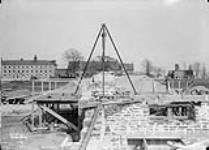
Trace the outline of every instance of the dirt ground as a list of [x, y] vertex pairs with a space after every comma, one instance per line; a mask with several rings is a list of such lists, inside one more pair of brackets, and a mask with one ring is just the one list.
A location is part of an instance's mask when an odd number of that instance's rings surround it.
[[[35, 134], [30, 132], [22, 120], [24, 117], [31, 113], [32, 108], [31, 104], [18, 105], [12, 104], [8, 104], [4, 105], [0, 105], [0, 111], [2, 116], [1, 120], [0, 137], [0, 142], [1, 150], [31, 150], [50, 149], [54, 149], [60, 145], [66, 137], [69, 137], [70, 140], [72, 138], [70, 137], [66, 133], [60, 132], [52, 133], [37, 133]], [[9, 92], [11, 92], [23, 90], [31, 90], [31, 83], [29, 82], [21, 82], [17, 81], [19, 82], [13, 82], [5, 83], [4, 81], [3, 89], [10, 89]], [[72, 88], [71, 84], [67, 87], [72, 90], [64, 89], [62, 90], [67, 92], [72, 91], [73, 88]], [[40, 84], [36, 84], [36, 90], [40, 90]], [[61, 83], [57, 87], [62, 87], [67, 84], [65, 83]], [[47, 89], [47, 84], [45, 88]]]
[[[25, 116], [30, 113], [32, 105], [28, 104], [26, 105], [6, 105], [0, 106], [0, 109], [2, 113], [2, 126], [0, 129], [0, 143], [2, 147], [2, 150], [35, 150], [46, 149], [55, 149], [60, 146], [60, 145], [67, 136], [71, 140], [70, 136], [65, 133], [55, 132], [57, 133], [51, 133], [33, 134], [28, 131], [28, 129], [23, 123], [21, 119]], [[142, 79], [138, 77], [132, 76], [134, 77], [131, 77], [137, 90], [141, 93], [152, 93], [152, 81], [154, 80], [146, 79]], [[123, 76], [116, 80], [117, 81], [116, 85], [122, 86], [126, 88], [131, 90], [130, 84], [128, 82], [127, 77]], [[32, 83], [22, 83], [20, 84], [16, 83], [13, 85], [7, 86], [7, 88], [17, 89], [31, 89], [30, 84]], [[64, 93], [72, 93], [74, 90], [75, 85], [71, 84], [71, 85], [65, 87], [67, 88], [60, 90]], [[158, 91], [156, 92], [162, 92], [166, 91], [164, 86], [160, 84], [156, 84], [156, 88]]]
[[71, 139], [66, 133], [59, 132], [53, 133], [54, 132], [48, 133], [38, 133], [34, 134], [30, 132], [26, 126], [22, 121], [23, 117], [30, 113], [31, 109], [31, 105], [29, 104], [27, 105], [5, 105], [1, 107], [0, 107], [2, 114], [2, 125], [0, 129], [0, 141], [1, 149], [4, 150], [30, 150], [51, 149], [57, 149], [62, 143], [65, 138], [68, 137]]

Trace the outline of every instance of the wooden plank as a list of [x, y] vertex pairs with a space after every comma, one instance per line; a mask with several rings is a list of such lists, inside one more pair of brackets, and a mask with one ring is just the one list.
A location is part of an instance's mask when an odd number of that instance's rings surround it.
[[41, 100], [36, 100], [37, 104], [76, 104], [79, 102], [76, 100], [65, 100], [51, 99], [45, 99]]
[[41, 108], [46, 112], [47, 112], [53, 116], [57, 119], [64, 123], [66, 125], [70, 128], [72, 128], [77, 131], [78, 131], [78, 129], [74, 124], [70, 122], [60, 115], [47, 107], [39, 105], [40, 109]]
[[86, 150], [86, 148], [89, 142], [90, 138], [92, 132], [97, 119], [99, 114], [100, 107], [97, 105], [97, 107], [95, 111], [91, 120], [91, 122], [90, 126], [87, 131], [84, 137], [81, 142], [81, 144], [79, 148], [79, 150]]

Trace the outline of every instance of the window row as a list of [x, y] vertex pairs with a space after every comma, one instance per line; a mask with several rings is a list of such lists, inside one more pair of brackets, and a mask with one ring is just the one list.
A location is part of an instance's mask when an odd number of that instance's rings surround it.
[[52, 68], [52, 65], [4, 65], [5, 70], [7, 68]]
[[4, 70], [4, 73], [52, 73], [52, 70]]
[[[33, 75], [27, 74], [22, 75], [18, 74], [14, 74], [16, 75], [12, 74], [4, 74], [4, 77], [10, 77], [14, 78], [23, 77], [30, 77]], [[35, 76], [40, 77], [44, 77], [42, 76], [46, 77], [49, 77], [49, 74], [40, 74]]]

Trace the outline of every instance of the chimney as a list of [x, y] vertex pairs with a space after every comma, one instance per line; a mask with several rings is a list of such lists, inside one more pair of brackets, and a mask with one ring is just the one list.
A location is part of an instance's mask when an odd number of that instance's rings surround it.
[[37, 55], [34, 55], [34, 61], [37, 61]]

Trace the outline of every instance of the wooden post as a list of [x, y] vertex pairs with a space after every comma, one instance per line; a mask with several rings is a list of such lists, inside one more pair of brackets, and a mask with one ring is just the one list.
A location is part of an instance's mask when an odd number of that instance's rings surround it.
[[[78, 108], [78, 129], [81, 130], [82, 126], [82, 116], [83, 110], [80, 108]], [[84, 112], [85, 112], [85, 111], [84, 110]]]
[[55, 81], [54, 84], [54, 89], [57, 89], [57, 81]]
[[44, 90], [44, 81], [41, 81], [41, 91], [43, 94]]
[[182, 107], [179, 107], [179, 115], [182, 116]]
[[52, 92], [52, 86], [51, 81], [48, 82], [49, 90], [48, 88], [50, 95], [52, 94], [51, 90]]
[[48, 86], [48, 90], [52, 91], [51, 90], [51, 81], [49, 81]]
[[171, 119], [173, 115], [172, 108], [167, 108], [167, 115], [169, 119]]
[[35, 105], [33, 101], [32, 106], [32, 110], [31, 123], [31, 127], [33, 131], [35, 125], [33, 124], [35, 123], [34, 120], [35, 119], [34, 114]]
[[36, 80], [32, 79], [32, 95], [34, 95], [35, 91], [35, 81]]
[[60, 104], [57, 104], [57, 113], [61, 112], [60, 111]]
[[[58, 108], [59, 104], [57, 103], [58, 104], [54, 104], [54, 111], [58, 113], [59, 115], [59, 111]], [[55, 123], [58, 123], [58, 120], [56, 118]]]
[[153, 94], [155, 94], [155, 82], [154, 79], [152, 85], [153, 83]]
[[42, 125], [42, 111], [40, 107], [39, 110], [39, 127], [42, 127], [43, 123]]

